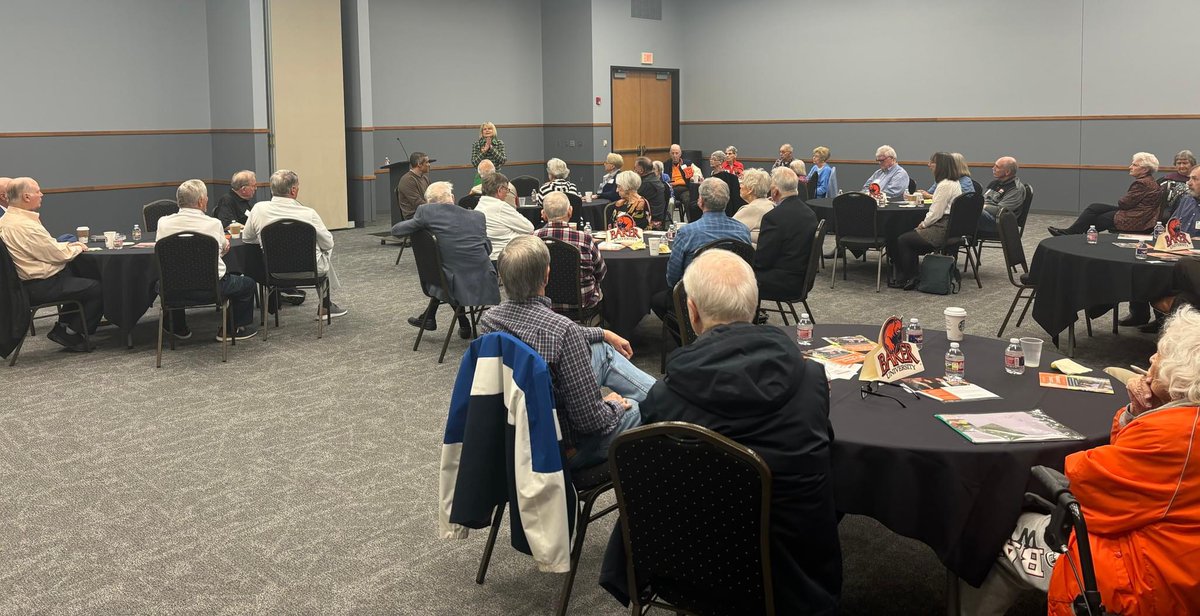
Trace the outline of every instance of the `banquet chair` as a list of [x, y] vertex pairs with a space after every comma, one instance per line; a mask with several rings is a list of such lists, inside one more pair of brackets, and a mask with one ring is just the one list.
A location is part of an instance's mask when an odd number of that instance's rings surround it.
[[808, 180], [805, 184], [807, 195], [806, 199], [812, 199], [816, 198], [816, 193], [818, 181], [818, 174], [815, 169], [808, 177]]
[[145, 204], [142, 209], [143, 223], [142, 230], [147, 233], [156, 233], [159, 219], [165, 216], [177, 213], [179, 210], [177, 202], [167, 199], [162, 199]]
[[583, 297], [581, 275], [581, 251], [574, 245], [555, 238], [545, 237], [544, 241], [550, 253], [550, 273], [545, 292], [546, 296], [550, 299], [554, 312], [561, 314], [584, 326], [599, 326], [601, 319], [600, 311], [601, 301], [586, 309], [583, 305]]
[[510, 182], [516, 190], [516, 195], [518, 199], [523, 198], [529, 198], [531, 194], [541, 186], [542, 182], [533, 176], [525, 175], [510, 179]]
[[[863, 192], [852, 192], [836, 196], [832, 203], [835, 234], [835, 255], [840, 254], [843, 266], [843, 280], [847, 277], [846, 271], [848, 267], [846, 250], [879, 251], [876, 292], [880, 291], [883, 261], [886, 254], [887, 239], [880, 234], [877, 216], [878, 205], [873, 198]], [[831, 270], [831, 290], [836, 280], [837, 257], [835, 256]]]
[[700, 614], [775, 614], [770, 548], [772, 475], [764, 460], [751, 449], [702, 426], [674, 421], [635, 428], [618, 435], [611, 446], [609, 464], [618, 507], [627, 587], [633, 614], [642, 614], [651, 606], [679, 613]]
[[[432, 300], [442, 301], [430, 289], [444, 289], [448, 297], [450, 286], [445, 275], [436, 237], [427, 230], [418, 230], [411, 235], [413, 254], [416, 262], [419, 281], [423, 294]], [[451, 297], [449, 304], [454, 311], [448, 328], [437, 363], [443, 363], [450, 339], [455, 329], [454, 325], [464, 313], [470, 319], [472, 338], [476, 337], [478, 321], [482, 312], [483, 306], [464, 306], [456, 304]], [[417, 351], [425, 330], [419, 327], [413, 350]]]
[[907, 190], [909, 194], [913, 194], [917, 192], [917, 185], [915, 179], [910, 177], [910, 179]]
[[969, 265], [972, 268], [978, 287], [982, 288], [978, 263], [975, 258], [974, 244], [978, 231], [978, 224], [983, 208], [983, 195], [979, 193], [960, 194], [951, 204], [942, 253], [954, 257], [956, 266], [959, 253], [965, 253], [964, 273]]
[[[214, 306], [221, 311], [222, 362], [226, 362], [228, 357], [228, 347], [231, 341], [236, 345], [236, 340], [228, 330], [230, 301], [220, 294], [220, 277], [217, 263], [220, 256], [220, 247], [215, 239], [207, 235], [191, 232], [183, 232], [157, 240], [154, 249], [155, 258], [159, 273], [159, 316], [156, 361], [156, 368], [161, 368], [165, 320], [170, 311], [188, 308]], [[171, 350], [175, 350], [175, 336], [171, 334], [169, 342]]]
[[[86, 323], [87, 319], [82, 303], [76, 300], [69, 300], [40, 304], [31, 304], [28, 295], [21, 282], [11, 255], [3, 241], [0, 241], [0, 281], [3, 281], [3, 304], [0, 309], [0, 346], [9, 343], [13, 346], [6, 355], [0, 347], [0, 356], [10, 358], [9, 367], [14, 366], [27, 336], [36, 335], [34, 320], [57, 317], [63, 314], [79, 313], [80, 320]], [[48, 307], [57, 307], [57, 312], [38, 316], [37, 311]], [[87, 332], [81, 331], [86, 349], [91, 347]], [[74, 308], [65, 309], [68, 305]]]
[[[789, 325], [787, 315], [791, 314], [796, 323], [800, 321], [793, 303], [801, 303], [814, 323], [816, 322], [811, 309], [807, 303], [807, 297], [814, 286], [816, 277], [819, 269], [823, 244], [826, 235], [825, 228], [826, 220], [820, 220], [817, 225], [810, 251], [803, 288], [799, 289], [788, 298], [776, 298], [765, 295], [760, 291], [758, 311], [775, 312], [780, 314], [784, 325]], [[765, 308], [761, 306], [763, 302], [775, 302], [776, 308]], [[783, 304], [787, 304], [787, 310], [784, 309]]]
[[662, 333], [663, 343], [660, 354], [660, 373], [665, 373], [667, 349], [666, 343], [668, 339], [672, 340], [678, 348], [695, 342], [697, 335], [691, 324], [687, 307], [687, 294], [681, 279], [672, 290], [672, 298], [673, 312], [666, 314], [662, 322]]
[[482, 195], [475, 193], [469, 193], [458, 200], [457, 204], [458, 206], [468, 210], [474, 210], [476, 207]]
[[[403, 236], [405, 237], [396, 238], [400, 249], [395, 261], [395, 265], [398, 265], [404, 253], [405, 249], [411, 247], [411, 242], [408, 236]], [[401, 221], [411, 219], [413, 215], [407, 214], [401, 210]]]
[[712, 241], [702, 246], [696, 250], [695, 255], [697, 256], [707, 250], [712, 249], [717, 249], [726, 250], [732, 252], [746, 261], [749, 265], [753, 266], [754, 256], [754, 249], [752, 245], [735, 239], [727, 238]]
[[529, 221], [535, 230], [541, 228], [545, 225], [545, 221], [542, 218], [542, 208], [539, 206], [518, 206], [517, 211]]
[[[328, 314], [320, 319], [320, 313], [329, 294], [329, 280], [327, 275], [319, 272], [316, 254], [317, 247], [315, 227], [301, 221], [286, 219], [271, 223], [262, 229], [260, 234], [266, 277], [264, 281], [260, 281], [260, 318], [265, 321], [267, 298], [282, 288], [314, 288], [318, 297], [318, 339], [322, 338], [325, 325], [332, 322]], [[281, 309], [274, 312], [275, 326], [279, 327]], [[263, 328], [264, 341], [267, 336], [267, 328]]]
[[[979, 230], [977, 235], [975, 244], [976, 262], [981, 264], [982, 251], [984, 247], [998, 248], [1002, 248], [998, 231], [994, 232]], [[1016, 214], [1016, 223], [1019, 236], [1023, 236], [1025, 225], [1031, 206], [1034, 193], [1031, 185], [1026, 184], [1026, 194], [1021, 204], [1017, 209]]]
[[1016, 215], [1007, 210], [1002, 210], [998, 219], [998, 233], [1009, 281], [1017, 290], [996, 336], [1001, 337], [1019, 301], [1025, 299], [1025, 305], [1015, 325], [1018, 328], [1025, 317], [1036, 294], [1036, 288], [1028, 281], [1028, 268]]

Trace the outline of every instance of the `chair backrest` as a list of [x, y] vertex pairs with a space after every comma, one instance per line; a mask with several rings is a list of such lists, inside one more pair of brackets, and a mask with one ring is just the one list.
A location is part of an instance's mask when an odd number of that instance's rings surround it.
[[754, 451], [706, 428], [683, 422], [663, 422], [626, 431], [615, 439], [610, 449], [609, 464], [617, 501], [626, 556], [626, 569], [631, 591], [643, 590], [638, 603], [645, 606], [655, 594], [678, 608], [701, 614], [775, 614], [770, 556], [771, 473], [765, 462]]
[[427, 297], [434, 298], [429, 289], [434, 288], [446, 290], [449, 286], [445, 278], [436, 237], [425, 228], [411, 233], [410, 238], [411, 246], [416, 263], [420, 286]]
[[474, 210], [478, 203], [482, 195], [475, 193], [469, 193], [457, 202], [458, 206], [470, 210]]
[[287, 219], [282, 219], [269, 224], [260, 231], [261, 244], [268, 281], [281, 274], [309, 274], [314, 278], [318, 277], [316, 255], [316, 232], [313, 226], [302, 221]]
[[1017, 225], [1017, 218], [1011, 211], [1001, 210], [998, 220], [998, 232], [1004, 257], [1007, 272], [1011, 283], [1016, 286], [1020, 286], [1020, 282], [1014, 277], [1015, 270], [1018, 266], [1022, 270], [1018, 273], [1027, 273], [1028, 269], [1020, 232]]
[[583, 201], [581, 196], [571, 193], [565, 193], [571, 206], [573, 209], [577, 217], [583, 206]]
[[814, 168], [812, 173], [809, 174], [808, 179], [806, 183], [807, 199], [812, 199], [816, 198], [816, 194], [817, 186], [819, 181], [818, 176], [818, 170]]
[[7, 358], [23, 339], [28, 330], [31, 317], [29, 299], [17, 272], [15, 264], [4, 242], [0, 240], [0, 357]]
[[540, 229], [545, 225], [545, 221], [542, 218], [542, 208], [539, 206], [518, 206], [518, 211], [532, 224], [535, 229]]
[[517, 196], [527, 198], [536, 190], [540, 187], [541, 181], [532, 176], [526, 175], [522, 175], [510, 180], [517, 193]]
[[165, 216], [177, 213], [179, 210], [177, 202], [167, 199], [162, 199], [148, 203], [143, 206], [143, 231], [149, 233], [153, 233], [157, 232], [157, 228], [158, 220]]
[[835, 233], [837, 237], [878, 237], [876, 219], [878, 206], [875, 200], [864, 192], [851, 192], [835, 196], [832, 203]]
[[974, 188], [974, 192], [981, 195], [985, 192], [979, 182], [978, 182], [971, 177], [971, 181]]
[[817, 274], [819, 269], [823, 251], [823, 245], [826, 234], [825, 226], [827, 220], [819, 220], [814, 235], [814, 240], [810, 252], [805, 277], [804, 292], [801, 301], [806, 300], [808, 294], [814, 286]]
[[550, 253], [550, 272], [545, 294], [553, 304], [566, 305], [578, 310], [582, 308], [583, 299], [582, 294], [580, 266], [581, 254], [579, 248], [572, 244], [555, 238], [547, 237], [543, 239]]
[[674, 287], [672, 291], [672, 297], [677, 324], [680, 346], [685, 346], [695, 341], [697, 335], [690, 322], [687, 301], [687, 294], [681, 279]]
[[154, 251], [159, 273], [160, 294], [163, 306], [194, 305], [199, 294], [208, 294], [209, 303], [220, 304], [218, 265], [219, 249], [217, 241], [209, 235], [191, 232], [183, 232], [156, 240]]
[[1023, 231], [1025, 227], [1027, 219], [1031, 209], [1031, 205], [1034, 197], [1034, 191], [1031, 185], [1025, 184], [1026, 190], [1026, 194], [1017, 214], [1017, 223], [1019, 231], [1023, 236]]
[[695, 255], [697, 256], [707, 250], [712, 249], [718, 249], [727, 250], [736, 254], [741, 257], [749, 264], [753, 267], [754, 255], [754, 249], [752, 245], [732, 238], [725, 238], [710, 242], [702, 246], [696, 250]]
[[917, 185], [915, 179], [911, 178], [908, 185], [908, 193], [913, 194], [911, 193], [916, 193], [917, 189]]
[[977, 236], [978, 224], [983, 208], [983, 195], [979, 193], [966, 193], [960, 195], [953, 200], [950, 207], [949, 219], [946, 229], [946, 246], [958, 245], [965, 236], [970, 240]]

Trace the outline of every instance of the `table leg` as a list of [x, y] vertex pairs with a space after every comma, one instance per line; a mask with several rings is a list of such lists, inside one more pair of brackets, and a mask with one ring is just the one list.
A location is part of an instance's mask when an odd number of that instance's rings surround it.
[[133, 349], [134, 347], [132, 330], [125, 333], [125, 337], [126, 345], [127, 349]]
[[947, 597], [946, 606], [948, 616], [958, 616], [961, 609], [961, 599], [959, 595], [959, 578], [951, 571], [947, 569], [946, 596]]

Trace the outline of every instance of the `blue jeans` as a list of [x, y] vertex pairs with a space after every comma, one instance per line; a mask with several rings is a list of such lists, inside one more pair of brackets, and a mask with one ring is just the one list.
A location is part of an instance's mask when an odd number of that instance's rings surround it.
[[[253, 322], [256, 284], [254, 280], [246, 275], [228, 274], [219, 280], [221, 296], [230, 300], [230, 326], [234, 328], [249, 325]], [[168, 310], [166, 326], [171, 329], [187, 327], [184, 309]], [[210, 295], [198, 295], [193, 300], [198, 302], [210, 301]]]
[[571, 468], [578, 469], [597, 465], [606, 461], [612, 440], [619, 434], [642, 424], [639, 404], [645, 400], [651, 388], [657, 380], [639, 369], [607, 343], [599, 342], [591, 345], [591, 364], [599, 386], [607, 387], [627, 399], [631, 405], [613, 429], [606, 434], [595, 433], [577, 436], [576, 453], [570, 463]]
[[978, 225], [978, 231], [982, 231], [992, 233], [996, 232], [998, 228], [997, 223], [997, 217], [987, 210], [985, 208], [981, 213], [980, 219]]

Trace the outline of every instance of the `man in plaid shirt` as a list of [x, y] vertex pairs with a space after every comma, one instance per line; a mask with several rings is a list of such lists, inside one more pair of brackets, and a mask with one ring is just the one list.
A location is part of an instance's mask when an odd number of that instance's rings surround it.
[[[629, 342], [613, 332], [599, 328], [584, 327], [552, 311], [544, 292], [549, 276], [549, 252], [542, 239], [532, 236], [520, 236], [510, 242], [499, 257], [499, 271], [508, 300], [485, 312], [478, 325], [483, 333], [502, 331], [515, 336], [531, 347], [546, 361], [552, 376], [557, 415], [564, 442], [575, 452], [569, 462], [572, 469], [584, 468], [605, 462], [610, 442], [616, 435], [641, 423], [640, 405], [656, 380], [629, 362], [632, 352]], [[602, 397], [600, 386], [610, 388], [613, 392]]]
[[[606, 265], [600, 251], [596, 248], [592, 238], [584, 232], [569, 227], [568, 221], [572, 215], [572, 208], [566, 194], [559, 192], [552, 192], [544, 198], [542, 215], [547, 222], [546, 226], [535, 231], [535, 235], [541, 238], [554, 238], [571, 244], [577, 247], [581, 253], [580, 266], [580, 280], [582, 291], [583, 309], [594, 307], [603, 297], [600, 285], [606, 274]], [[565, 309], [574, 307], [554, 304], [554, 309]]]

